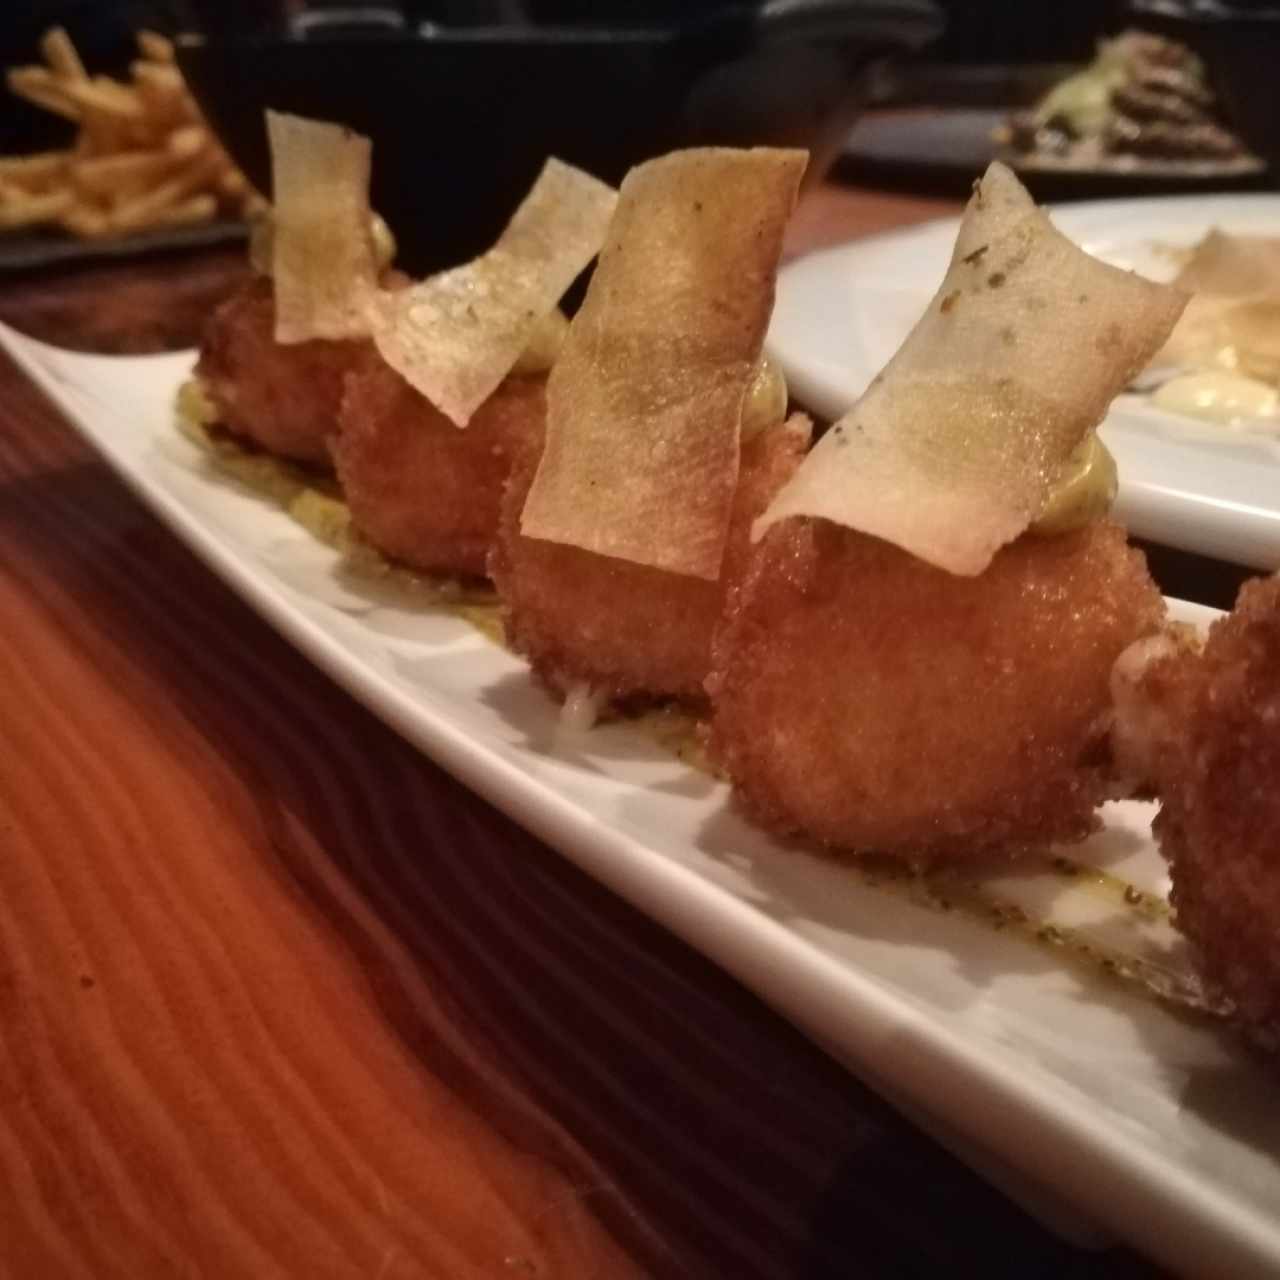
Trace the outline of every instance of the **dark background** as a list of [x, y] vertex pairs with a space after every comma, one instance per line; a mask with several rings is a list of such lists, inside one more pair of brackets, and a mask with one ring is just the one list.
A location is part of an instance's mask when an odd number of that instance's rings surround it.
[[[38, 61], [38, 36], [55, 23], [66, 26], [91, 72], [120, 73], [134, 55], [133, 32], [145, 27], [167, 33], [213, 26], [240, 30], [277, 24], [288, 9], [303, 7], [288, 0], [25, 0], [0, 18], [0, 67]], [[947, 33], [929, 53], [930, 59], [967, 63], [1087, 61], [1097, 35], [1122, 23], [1123, 0], [1077, 0], [1062, 4], [1019, 0], [935, 0], [949, 18]], [[539, 23], [588, 22], [638, 25], [693, 20], [710, 9], [725, 7], [725, 0], [410, 0], [385, 6], [404, 10], [409, 20], [467, 24], [525, 18]], [[16, 152], [60, 145], [71, 132], [61, 121], [4, 93], [0, 98], [0, 152]], [[360, 0], [344, 0], [344, 7], [358, 7]]]

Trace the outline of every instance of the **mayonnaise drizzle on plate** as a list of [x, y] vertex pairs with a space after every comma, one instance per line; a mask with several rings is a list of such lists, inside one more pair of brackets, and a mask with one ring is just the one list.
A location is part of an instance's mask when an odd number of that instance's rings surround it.
[[1160, 386], [1150, 397], [1154, 405], [1167, 411], [1199, 418], [1227, 426], [1266, 425], [1268, 419], [1274, 423], [1280, 416], [1280, 395], [1275, 387], [1256, 379], [1225, 370], [1204, 370], [1177, 376]]

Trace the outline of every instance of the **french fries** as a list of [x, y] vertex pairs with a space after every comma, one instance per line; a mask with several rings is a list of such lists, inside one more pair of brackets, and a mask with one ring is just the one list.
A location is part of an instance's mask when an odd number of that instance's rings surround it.
[[12, 93], [79, 126], [71, 148], [22, 156], [0, 156], [0, 231], [51, 224], [81, 238], [100, 238], [210, 222], [221, 216], [248, 217], [260, 211], [264, 204], [205, 125], [175, 62], [173, 44], [162, 35], [143, 30], [137, 37], [139, 57], [132, 63], [128, 82], [89, 73], [65, 29], [55, 26], [39, 42], [44, 64], [12, 68], [5, 75]]

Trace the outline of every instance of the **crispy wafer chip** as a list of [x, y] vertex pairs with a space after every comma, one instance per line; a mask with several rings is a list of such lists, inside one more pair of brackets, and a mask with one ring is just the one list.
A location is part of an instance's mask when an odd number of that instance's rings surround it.
[[407, 289], [379, 294], [373, 313], [374, 337], [383, 358], [456, 425], [463, 427], [513, 368], [540, 323], [553, 310], [568, 287], [598, 252], [618, 197], [611, 187], [579, 169], [551, 157], [492, 249], [465, 265], [439, 273]]
[[1111, 401], [1165, 340], [1187, 300], [1181, 291], [1101, 263], [1058, 232], [1006, 167], [991, 165], [968, 206], [948, 273], [921, 320], [854, 407], [825, 435], [755, 526], [755, 536], [789, 515], [819, 516], [882, 538], [941, 568], [960, 575], [980, 574], [1000, 547], [1019, 536], [1038, 515], [1069, 454], [1101, 419]]
[[1262, 293], [1280, 293], [1280, 237], [1227, 234], [1214, 227], [1195, 247], [1174, 281], [1177, 286], [1191, 293], [1240, 296]]
[[1213, 228], [1197, 245], [1173, 283], [1193, 295], [1176, 326], [1151, 364], [1158, 370], [1226, 368], [1271, 382], [1280, 370], [1280, 238], [1229, 234]]
[[268, 110], [267, 117], [273, 176], [274, 239], [272, 270], [276, 310], [275, 339], [284, 344], [319, 338], [338, 339], [365, 336], [369, 328], [368, 314], [376, 280], [376, 263], [370, 224], [369, 188], [372, 150], [369, 139], [340, 126]]
[[549, 381], [546, 449], [523, 511], [522, 533], [683, 574], [714, 580], [719, 576], [737, 478], [741, 410], [770, 316], [783, 233], [807, 159], [803, 151], [702, 149], [674, 153], [632, 169], [622, 185], [618, 205], [584, 305], [572, 324]]
[[1242, 296], [1211, 294], [1194, 294], [1169, 338], [1151, 363], [1160, 372], [1185, 370], [1226, 369], [1239, 374], [1272, 383], [1280, 382], [1280, 291]]

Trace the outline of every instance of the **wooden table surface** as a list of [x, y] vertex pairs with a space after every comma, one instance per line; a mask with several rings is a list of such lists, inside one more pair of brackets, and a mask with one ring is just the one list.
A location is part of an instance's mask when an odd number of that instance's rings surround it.
[[[445, 776], [295, 654], [153, 519], [6, 360], [0, 370], [0, 1275], [7, 1277], [541, 1277], [804, 1277], [870, 1275], [1148, 1276], [1155, 1271], [1124, 1249], [1090, 1256], [1060, 1242], [905, 1122], [743, 989]], [[22, 278], [0, 287], [0, 318], [55, 341], [103, 351], [190, 343], [207, 308], [240, 277], [240, 256], [223, 251]], [[827, 186], [798, 212], [792, 251], [953, 211], [953, 203]], [[1176, 556], [1170, 563], [1205, 599], [1224, 598], [1238, 574]]]

